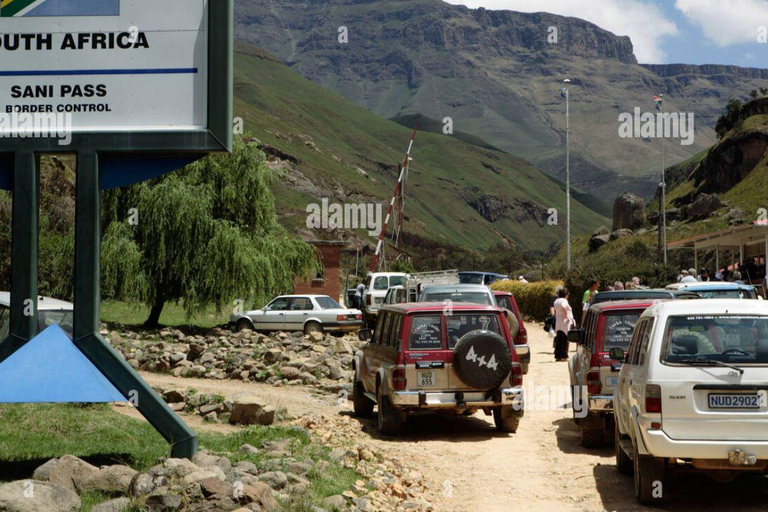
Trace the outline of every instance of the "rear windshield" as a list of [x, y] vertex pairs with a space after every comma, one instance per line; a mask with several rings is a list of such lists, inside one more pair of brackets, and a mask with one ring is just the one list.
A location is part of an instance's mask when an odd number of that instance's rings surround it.
[[603, 333], [603, 351], [608, 352], [611, 348], [620, 347], [626, 351], [628, 349], [635, 325], [642, 311], [638, 310], [629, 312], [625, 311], [606, 314], [605, 325]]
[[479, 304], [488, 305], [495, 305], [492, 301], [490, 294], [481, 292], [458, 292], [434, 293], [426, 292], [424, 302], [443, 302], [449, 300], [453, 302], [458, 302]]
[[386, 290], [389, 288], [388, 279], [386, 276], [379, 276], [375, 278], [373, 286], [375, 291], [376, 290]]
[[483, 274], [459, 274], [459, 280], [460, 284], [483, 284]]
[[442, 341], [443, 337], [441, 315], [422, 315], [414, 316], [411, 323], [411, 330], [409, 344], [410, 350], [437, 350], [442, 349], [443, 345]]
[[323, 310], [330, 309], [341, 309], [342, 307], [341, 305], [330, 297], [318, 297], [315, 299], [318, 304]]
[[757, 299], [755, 290], [740, 290], [718, 290], [696, 291], [699, 296], [704, 299], [719, 298], [752, 299]]
[[699, 316], [673, 316], [668, 320], [662, 352], [662, 362], [685, 363], [694, 360], [712, 360], [732, 364], [768, 364], [768, 317], [755, 315], [703, 315]]
[[448, 348], [453, 349], [460, 339], [468, 333], [477, 330], [484, 330], [491, 331], [503, 336], [498, 320], [497, 315], [481, 314], [454, 314], [446, 317], [448, 340]]
[[51, 310], [49, 311], [39, 311], [38, 316], [38, 330], [41, 332], [50, 326], [55, 324], [60, 326], [65, 333], [71, 337], [73, 332], [73, 312], [64, 310]]

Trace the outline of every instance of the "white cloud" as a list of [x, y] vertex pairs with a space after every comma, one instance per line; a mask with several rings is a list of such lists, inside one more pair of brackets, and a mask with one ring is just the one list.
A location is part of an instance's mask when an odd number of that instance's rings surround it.
[[618, 35], [625, 35], [630, 37], [633, 43], [636, 56], [641, 63], [663, 63], [667, 56], [661, 48], [663, 38], [678, 34], [678, 29], [674, 21], [668, 18], [657, 4], [641, 0], [444, 0], [448, 3], [462, 5], [472, 8], [482, 7], [498, 10], [510, 10], [524, 12], [545, 12], [584, 19]]
[[743, 43], [753, 43], [757, 41], [758, 30], [760, 26], [768, 25], [768, 0], [676, 0], [675, 7], [692, 22], [700, 26], [705, 36], [719, 46], [723, 47]]

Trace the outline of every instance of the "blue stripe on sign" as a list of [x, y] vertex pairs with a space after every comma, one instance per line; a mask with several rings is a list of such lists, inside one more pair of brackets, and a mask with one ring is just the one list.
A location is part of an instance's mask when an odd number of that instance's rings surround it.
[[198, 73], [198, 68], [168, 68], [166, 69], [116, 69], [94, 70], [44, 70], [22, 71], [0, 71], [0, 76], [68, 76], [91, 75], [131, 75], [135, 74], [142, 75], [192, 74]]
[[47, 0], [24, 15], [34, 17], [57, 16], [118, 16], [120, 12], [120, 0]]

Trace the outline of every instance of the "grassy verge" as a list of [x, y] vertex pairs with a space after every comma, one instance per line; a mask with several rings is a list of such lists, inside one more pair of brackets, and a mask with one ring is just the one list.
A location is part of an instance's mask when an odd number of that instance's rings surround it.
[[[160, 318], [160, 325], [174, 327], [182, 327], [189, 326], [203, 328], [211, 328], [229, 321], [229, 311], [218, 312], [212, 308], [201, 314], [189, 317], [179, 304], [167, 303], [164, 308]], [[121, 324], [128, 326], [141, 326], [149, 316], [149, 309], [145, 304], [114, 301], [104, 301], [101, 305], [101, 320], [108, 323]]]
[[[0, 408], [0, 483], [30, 477], [35, 468], [51, 458], [71, 453], [96, 465], [111, 464], [126, 464], [139, 471], [144, 471], [169, 454], [169, 447], [162, 437], [147, 423], [123, 415], [114, 411], [107, 404], [2, 404]], [[287, 427], [268, 427], [254, 426], [229, 435], [198, 431], [200, 446], [236, 462], [246, 460], [270, 470], [285, 470], [288, 463], [280, 459], [269, 459], [265, 453], [247, 454], [236, 451], [243, 443], [259, 447], [266, 441], [287, 440], [291, 456], [297, 460], [326, 461], [330, 463], [321, 471], [312, 470], [308, 475], [311, 485], [308, 495], [300, 500], [282, 504], [285, 510], [308, 510], [324, 498], [348, 490], [358, 477], [353, 470], [345, 469], [330, 461], [328, 449], [311, 443], [309, 434], [302, 429]], [[89, 511], [93, 506], [110, 498], [102, 493], [89, 493], [82, 496], [83, 505], [81, 511]]]

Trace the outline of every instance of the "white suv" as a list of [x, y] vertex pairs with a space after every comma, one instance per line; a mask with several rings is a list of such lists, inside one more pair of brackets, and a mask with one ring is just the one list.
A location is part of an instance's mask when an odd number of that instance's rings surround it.
[[[635, 495], [641, 504], [660, 504], [665, 497], [664, 478], [675, 470], [683, 468], [706, 472], [719, 481], [729, 481], [742, 472], [765, 473], [768, 465], [768, 302], [732, 299], [715, 299], [704, 301], [673, 301], [657, 304], [647, 309], [637, 321], [614, 396], [617, 469], [623, 474], [634, 474]], [[621, 357], [624, 351], [618, 347], [611, 350], [611, 357]]]
[[383, 305], [385, 297], [389, 288], [395, 286], [404, 286], [407, 274], [402, 273], [378, 272], [367, 274], [364, 284], [365, 287], [362, 293], [362, 304], [360, 309], [363, 311], [365, 324], [371, 326], [375, 326], [378, 313], [381, 306]]

